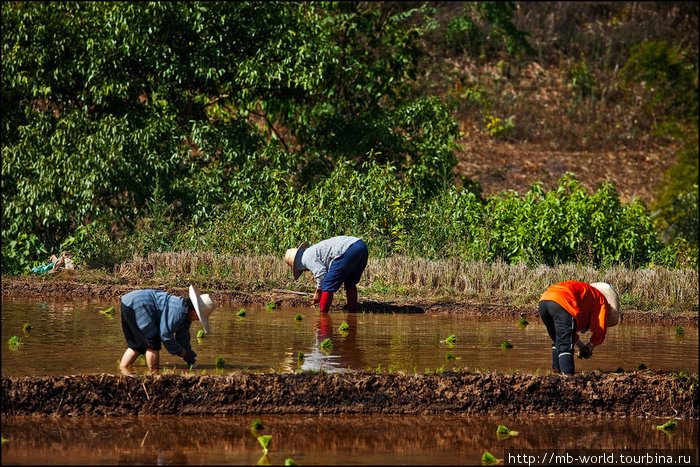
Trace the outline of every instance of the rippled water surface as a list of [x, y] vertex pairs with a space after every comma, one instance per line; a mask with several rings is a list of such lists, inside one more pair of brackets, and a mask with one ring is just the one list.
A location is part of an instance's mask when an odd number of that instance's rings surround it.
[[[537, 319], [523, 327], [514, 319], [491, 319], [455, 314], [352, 314], [333, 310], [328, 316], [320, 316], [316, 308], [281, 308], [269, 310], [259, 306], [222, 304], [211, 317], [211, 333], [202, 339], [195, 338], [201, 324], [192, 324], [192, 346], [198, 354], [197, 368], [212, 372], [218, 356], [225, 360], [227, 370], [246, 369], [253, 371], [292, 371], [297, 369], [334, 371], [359, 370], [419, 372], [456, 369], [547, 371], [551, 365], [550, 341], [543, 324]], [[7, 376], [34, 375], [60, 375], [94, 373], [119, 373], [118, 361], [127, 346], [121, 331], [119, 301], [22, 301], [2, 299], [2, 374]], [[604, 343], [598, 347], [590, 360], [576, 360], [577, 370], [596, 370], [613, 371], [620, 367], [627, 371], [636, 370], [640, 364], [660, 370], [698, 372], [698, 326], [686, 326], [683, 336], [676, 335], [674, 326], [637, 325], [624, 323], [609, 331]], [[160, 366], [178, 371], [185, 368], [184, 361], [162, 350]], [[20, 339], [19, 347], [11, 348], [7, 342], [14, 335]], [[453, 347], [443, 341], [452, 333], [457, 339]], [[114, 317], [99, 313], [111, 306], [115, 307]], [[138, 372], [145, 371], [145, 363], [138, 360], [134, 368]], [[506, 340], [513, 344], [513, 349], [502, 350], [501, 343]], [[328, 337], [333, 348], [323, 349], [321, 344]], [[247, 315], [242, 318], [235, 315], [243, 307]], [[350, 327], [347, 331], [339, 331], [343, 321]], [[27, 333], [22, 330], [26, 322], [32, 327]], [[299, 351], [305, 355], [303, 362], [298, 360]], [[582, 334], [585, 343], [589, 334]], [[448, 353], [456, 358], [446, 359]], [[294, 320], [301, 313], [302, 320]]]

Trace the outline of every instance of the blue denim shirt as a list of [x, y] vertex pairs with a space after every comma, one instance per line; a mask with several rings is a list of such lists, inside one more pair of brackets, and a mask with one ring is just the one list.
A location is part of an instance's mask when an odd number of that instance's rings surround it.
[[186, 299], [178, 297], [163, 291], [152, 289], [134, 290], [122, 296], [121, 302], [135, 311], [137, 325], [147, 339], [152, 338], [159, 334], [163, 344], [172, 355], [179, 355], [183, 348], [192, 353], [190, 341], [190, 326], [191, 322], [188, 318], [189, 307]]

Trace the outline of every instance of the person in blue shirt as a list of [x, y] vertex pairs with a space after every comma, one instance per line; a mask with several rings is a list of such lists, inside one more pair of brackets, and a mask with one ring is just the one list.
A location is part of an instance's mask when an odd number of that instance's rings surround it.
[[145, 354], [147, 366], [153, 371], [159, 369], [159, 353], [162, 343], [171, 355], [181, 356], [191, 367], [195, 364], [196, 354], [192, 349], [190, 343], [190, 326], [192, 321], [200, 321], [205, 333], [209, 333], [209, 317], [217, 305], [208, 294], [201, 295], [196, 287], [189, 285], [189, 298], [182, 298], [160, 290], [152, 289], [136, 290], [121, 296], [121, 315], [122, 327], [128, 347], [120, 361], [120, 370], [125, 374], [130, 374], [129, 368], [140, 354]]

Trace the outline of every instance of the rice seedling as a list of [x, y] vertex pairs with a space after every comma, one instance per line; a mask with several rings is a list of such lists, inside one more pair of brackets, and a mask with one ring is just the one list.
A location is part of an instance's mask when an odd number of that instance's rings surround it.
[[510, 349], [514, 347], [512, 343], [511, 343], [507, 340], [506, 340], [501, 343], [501, 348], [504, 350]]
[[456, 360], [457, 357], [456, 356], [449, 352], [447, 352], [445, 356], [445, 359], [449, 361], [450, 360]]
[[671, 420], [668, 420], [667, 422], [662, 425], [660, 425], [656, 426], [656, 429], [665, 431], [668, 430], [674, 430], [676, 429], [676, 425], [675, 421]]
[[238, 317], [242, 317], [246, 316], [246, 312], [245, 309], [242, 309], [238, 311], [237, 314]]
[[456, 343], [456, 336], [453, 334], [452, 334], [449, 336], [443, 341], [441, 342], [444, 342], [448, 344], [452, 344]]
[[269, 446], [272, 439], [272, 435], [262, 435], [257, 437], [258, 442], [259, 442], [263, 449], [263, 452], [266, 453], [268, 452], [268, 446]]
[[675, 330], [675, 334], [678, 335], [683, 335], [684, 333], [684, 327], [682, 326], [676, 326]]
[[197, 339], [201, 339], [205, 337], [206, 337], [206, 332], [205, 334], [204, 330], [200, 329], [197, 333]]
[[251, 423], [251, 430], [264, 430], [265, 428], [260, 419], [254, 419]]
[[297, 464], [291, 458], [287, 458], [286, 460], [285, 458], [285, 466], [293, 466]]
[[502, 440], [506, 439], [511, 436], [516, 436], [518, 435], [518, 431], [511, 430], [505, 426], [503, 425], [499, 425], [496, 431], [498, 440]]
[[3, 444], [7, 442], [9, 440], [4, 438], [5, 437], [0, 436], [0, 444]]
[[115, 313], [115, 309], [113, 305], [105, 310], [100, 312], [101, 314], [108, 315], [112, 315]]
[[482, 456], [482, 464], [486, 465], [497, 464], [501, 462], [501, 459], [497, 459], [497, 458], [487, 451], [485, 451]]
[[376, 373], [378, 374], [381, 374], [381, 365], [380, 363], [376, 369]]
[[21, 342], [20, 338], [16, 336], [12, 336], [8, 341], [8, 345], [11, 350], [15, 350], [20, 346]]
[[345, 321], [343, 321], [339, 327], [339, 329], [341, 332], [349, 330], [349, 326], [347, 322]]
[[298, 313], [296, 314], [294, 319], [297, 321], [301, 321], [303, 317], [302, 316], [300, 313]]
[[331, 349], [333, 346], [332, 340], [330, 338], [326, 338], [323, 342], [322, 340], [321, 347], [324, 349]]
[[518, 324], [522, 326], [527, 326], [529, 323], [525, 317], [521, 317], [518, 321]]
[[305, 354], [301, 351], [299, 351], [297, 357], [297, 358], [299, 361], [303, 361], [305, 358]]
[[215, 368], [218, 370], [223, 370], [225, 367], [225, 362], [224, 358], [220, 357], [217, 357], [215, 361]]
[[392, 374], [395, 368], [395, 366], [393, 365], [389, 365], [388, 372], [390, 374]]
[[272, 311], [270, 310], [274, 310], [276, 307], [276, 305], [274, 301], [270, 301], [266, 306], [266, 309]]
[[29, 323], [25, 323], [22, 328], [24, 333], [28, 333], [31, 329], [32, 327]]

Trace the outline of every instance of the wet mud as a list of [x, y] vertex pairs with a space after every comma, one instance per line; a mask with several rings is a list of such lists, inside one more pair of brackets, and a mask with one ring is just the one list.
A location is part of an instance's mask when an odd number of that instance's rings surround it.
[[461, 372], [446, 372], [442, 374], [376, 374], [368, 372], [316, 373], [259, 373], [237, 372], [224, 375], [164, 374], [133, 376], [98, 374], [93, 375], [2, 377], [2, 415], [7, 416], [35, 415], [43, 416], [211, 415], [258, 414], [442, 414], [523, 415], [581, 415], [603, 417], [651, 417], [698, 418], [697, 375], [676, 375], [647, 370], [630, 373], [581, 373], [573, 376]]
[[[82, 283], [67, 281], [39, 281], [18, 277], [2, 276], [2, 295], [15, 298], [72, 299], [117, 299], [135, 288], [129, 285], [107, 285]], [[461, 302], [445, 303], [421, 301], [407, 302], [381, 302], [360, 298], [358, 312], [387, 313], [462, 313], [478, 316], [495, 317], [524, 317], [539, 319], [536, 307], [521, 307], [509, 305], [470, 303]], [[306, 296], [281, 291], [252, 293], [230, 290], [213, 290], [210, 294], [214, 300], [222, 302], [265, 305], [272, 301], [278, 306], [305, 307], [310, 306], [310, 295]], [[698, 313], [662, 313], [632, 310], [625, 310], [621, 317], [621, 322], [666, 325], [698, 324]], [[182, 296], [187, 296], [187, 288], [163, 286], [158, 288]]]

